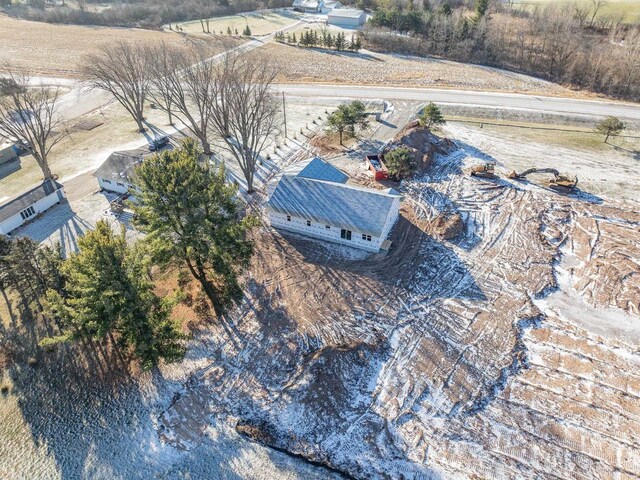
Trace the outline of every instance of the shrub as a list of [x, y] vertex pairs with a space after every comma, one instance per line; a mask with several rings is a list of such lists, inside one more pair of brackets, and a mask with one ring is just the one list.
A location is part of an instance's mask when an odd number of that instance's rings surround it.
[[406, 178], [412, 175], [416, 168], [413, 152], [407, 148], [401, 147], [385, 154], [384, 158], [384, 162], [388, 170], [390, 177], [399, 180]]

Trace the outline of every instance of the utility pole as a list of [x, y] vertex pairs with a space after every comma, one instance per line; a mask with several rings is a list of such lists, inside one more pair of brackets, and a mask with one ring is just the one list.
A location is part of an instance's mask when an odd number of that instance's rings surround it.
[[284, 130], [285, 138], [287, 138], [287, 128], [286, 113], [286, 109], [285, 94], [286, 93], [282, 92], [283, 111], [284, 117]]

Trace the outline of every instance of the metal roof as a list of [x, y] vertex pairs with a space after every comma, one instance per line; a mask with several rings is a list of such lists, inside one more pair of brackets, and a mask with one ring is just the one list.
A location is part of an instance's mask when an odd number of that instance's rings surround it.
[[314, 157], [307, 160], [294, 164], [293, 166], [286, 170], [285, 174], [311, 179], [328, 181], [338, 183], [346, 183], [350, 177], [335, 167], [318, 157]]
[[340, 9], [336, 9], [328, 13], [328, 17], [354, 18], [360, 18], [364, 14], [363, 10]]
[[51, 194], [54, 193], [63, 188], [61, 184], [51, 179], [49, 179], [33, 188], [10, 199], [0, 205], [0, 222], [3, 222], [14, 216], [27, 208]]
[[[269, 200], [268, 204], [271, 209], [277, 212], [302, 218], [322, 224], [346, 229], [375, 236], [381, 235], [394, 201], [400, 197], [387, 191], [377, 190], [314, 178], [301, 176], [308, 166], [307, 164], [300, 173], [288, 171], [284, 173]], [[336, 169], [320, 159], [313, 159], [312, 163], [316, 165], [320, 162], [324, 164], [322, 169], [317, 165], [313, 169], [324, 170]]]

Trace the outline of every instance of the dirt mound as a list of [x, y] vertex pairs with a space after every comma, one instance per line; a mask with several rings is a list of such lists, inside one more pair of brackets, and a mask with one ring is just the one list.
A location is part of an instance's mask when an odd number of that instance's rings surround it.
[[434, 218], [430, 223], [428, 227], [429, 231], [436, 235], [441, 239], [448, 240], [458, 237], [464, 229], [464, 224], [462, 217], [459, 213], [443, 212]]
[[382, 153], [387, 153], [398, 148], [406, 148], [411, 151], [419, 171], [424, 171], [430, 166], [434, 156], [436, 153], [445, 154], [449, 152], [454, 145], [450, 140], [441, 138], [433, 134], [428, 128], [421, 126], [417, 120], [407, 124], [384, 149]]

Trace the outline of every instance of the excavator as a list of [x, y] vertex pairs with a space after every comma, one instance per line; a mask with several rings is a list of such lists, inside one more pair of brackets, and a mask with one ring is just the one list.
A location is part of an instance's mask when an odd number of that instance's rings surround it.
[[554, 188], [574, 189], [577, 186], [578, 180], [576, 176], [572, 176], [568, 174], [562, 174], [556, 170], [551, 168], [531, 168], [520, 173], [516, 173], [513, 169], [507, 176], [509, 179], [521, 179], [526, 177], [527, 175], [537, 173], [549, 173], [554, 175], [553, 179], [549, 181], [549, 187]]
[[482, 164], [473, 166], [470, 172], [470, 176], [477, 176], [487, 178], [496, 178], [495, 169], [495, 162], [487, 162]]

